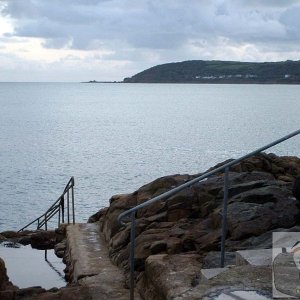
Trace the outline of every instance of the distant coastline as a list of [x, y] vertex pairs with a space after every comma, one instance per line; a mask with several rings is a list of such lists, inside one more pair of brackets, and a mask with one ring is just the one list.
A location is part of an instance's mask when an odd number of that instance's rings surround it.
[[124, 78], [123, 81], [102, 81], [92, 80], [81, 83], [140, 83], [179, 84], [275, 84], [296, 85], [300, 85], [300, 61], [293, 61], [289, 60], [280, 62], [251, 62], [229, 61], [214, 61], [193, 60], [189, 61], [168, 63], [152, 67], [136, 74], [131, 77]]
[[188, 61], [169, 63], [155, 66], [145, 70], [130, 77], [124, 78], [123, 83], [166, 83], [211, 84], [292, 84], [290, 85], [300, 84], [300, 61], [291, 61], [291, 60], [279, 62], [250, 62], [228, 61], [213, 61], [193, 60]]

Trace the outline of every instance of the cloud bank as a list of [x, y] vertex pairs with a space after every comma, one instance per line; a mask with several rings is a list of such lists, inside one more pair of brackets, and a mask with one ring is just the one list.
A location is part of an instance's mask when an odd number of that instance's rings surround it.
[[[94, 57], [98, 57], [103, 65], [112, 66], [112, 70], [106, 69], [104, 76], [118, 80], [135, 72], [159, 63], [192, 59], [216, 59], [254, 61], [299, 59], [300, 17], [300, 1], [288, 0], [283, 1], [273, 0], [254, 0], [250, 1], [236, 0], [110, 0], [21, 0], [11, 0], [2, 2], [1, 17], [9, 21], [13, 29], [8, 32], [4, 32], [0, 41], [0, 54], [4, 51], [1, 47], [22, 39], [38, 40], [40, 49], [51, 56], [49, 51], [56, 52], [57, 58], [53, 61], [64, 64], [63, 58], [70, 55], [69, 51], [78, 58], [77, 64], [81, 65], [86, 69], [86, 61], [92, 61]], [[64, 56], [57, 53], [66, 53]]]

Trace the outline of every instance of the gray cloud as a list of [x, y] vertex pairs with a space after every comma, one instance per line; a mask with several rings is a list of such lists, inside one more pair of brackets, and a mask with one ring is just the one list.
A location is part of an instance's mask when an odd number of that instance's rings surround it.
[[295, 7], [291, 9], [287, 9], [281, 16], [280, 20], [285, 27], [288, 34], [287, 35], [289, 38], [298, 43], [299, 43], [300, 33], [299, 28], [300, 30], [300, 5], [299, 7]]
[[274, 59], [295, 59], [299, 50], [300, 4], [298, 0], [253, 0], [249, 1], [241, 0], [82, 0], [7, 0], [1, 2], [5, 4], [0, 11], [2, 15], [13, 20], [14, 32], [5, 35], [6, 39], [33, 37], [42, 38], [44, 48], [66, 48], [86, 50], [107, 50], [107, 55], [101, 56], [102, 60], [109, 60], [131, 62], [130, 68], [134, 71], [139, 71], [154, 64], [189, 59], [215, 59], [264, 60], [270, 57]]
[[294, 25], [289, 22], [287, 18], [299, 19], [299, 7], [288, 12], [290, 7], [297, 1], [243, 1], [239, 0], [223, 1], [207, 1], [155, 0], [150, 1], [144, 0], [78, 0], [74, 1], [52, 0], [17, 0], [13, 1], [6, 1], [6, 6], [2, 13], [15, 19], [14, 36], [37, 37], [48, 39], [44, 46], [58, 48], [68, 45], [74, 48], [88, 49], [93, 45], [109, 45], [111, 40], [119, 40], [133, 47], [140, 48], [167, 49], [179, 47], [189, 39], [198, 38], [213, 39], [220, 36], [239, 41], [250, 42], [265, 40], [274, 40], [278, 42], [285, 40], [290, 35], [295, 35]]

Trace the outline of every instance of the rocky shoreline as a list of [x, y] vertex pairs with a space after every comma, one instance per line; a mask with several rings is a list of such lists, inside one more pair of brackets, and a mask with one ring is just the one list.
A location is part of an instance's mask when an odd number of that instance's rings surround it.
[[[137, 212], [136, 227], [136, 275], [137, 283], [141, 296], [146, 299], [169, 299], [173, 293], [171, 285], [169, 291], [165, 290], [165, 297], [160, 297], [161, 290], [155, 289], [155, 283], [149, 281], [147, 277], [158, 278], [162, 276], [161, 267], [165, 260], [183, 259], [186, 264], [194, 266], [198, 263], [201, 267], [206, 259], [206, 267], [215, 264], [216, 258], [211, 262], [207, 258], [213, 254], [220, 258], [221, 222], [221, 213], [223, 194], [223, 174], [217, 174], [203, 182], [196, 184], [173, 196], [168, 201], [155, 203]], [[226, 244], [226, 251], [232, 253], [238, 250], [272, 248], [272, 231], [299, 231], [300, 219], [300, 199], [296, 200], [293, 194], [293, 185], [296, 178], [300, 173], [300, 159], [296, 157], [280, 157], [273, 154], [266, 154], [262, 153], [246, 160], [230, 169], [229, 178], [230, 183], [228, 212], [227, 216], [228, 226]], [[109, 248], [110, 257], [114, 263], [128, 271], [130, 225], [122, 229], [117, 222], [117, 217], [120, 213], [191, 179], [196, 176], [186, 175], [175, 175], [160, 178], [142, 187], [131, 194], [113, 196], [110, 200], [110, 207], [101, 210], [90, 218], [90, 222], [98, 221]], [[159, 263], [153, 258], [158, 255], [163, 255]], [[195, 280], [194, 275], [189, 279], [191, 283]], [[228, 161], [213, 167], [217, 168]], [[157, 262], [157, 268], [152, 267]]]
[[[261, 284], [254, 285], [267, 293], [271, 293], [272, 287], [270, 268], [237, 267], [226, 275], [222, 275], [217, 281], [204, 285], [199, 285], [201, 269], [219, 267], [221, 228], [221, 213], [223, 194], [223, 174], [216, 174], [205, 181], [195, 184], [172, 197], [167, 201], [155, 203], [137, 212], [135, 257], [136, 269], [136, 286], [142, 299], [200, 299], [211, 286], [219, 284], [226, 280], [234, 284], [239, 279], [238, 275], [245, 271], [262, 276]], [[231, 168], [229, 174], [229, 199], [227, 219], [228, 223], [226, 243], [226, 265], [232, 265], [236, 257], [236, 251], [254, 249], [270, 249], [272, 245], [272, 232], [277, 231], [300, 232], [300, 205], [299, 188], [300, 158], [261, 153]], [[177, 175], [161, 177], [130, 194], [118, 195], [111, 197], [109, 207], [102, 209], [89, 218], [89, 223], [97, 222], [108, 247], [109, 255], [112, 262], [124, 270], [127, 279], [125, 283], [128, 287], [128, 264], [130, 241], [130, 226], [121, 227], [117, 221], [118, 214], [187, 181], [199, 175]], [[18, 234], [11, 232], [0, 232], [0, 241], [28, 244], [39, 249], [55, 249], [59, 258], [67, 253], [65, 239], [65, 225], [53, 232], [26, 232]], [[66, 289], [81, 289], [77, 284], [62, 289], [34, 294], [30, 291], [27, 296], [10, 283], [5, 272], [4, 264], [1, 260], [0, 299], [73, 299]], [[65, 255], [66, 271], [66, 279], [71, 277], [68, 259]], [[244, 288], [251, 285], [250, 274], [244, 281]], [[217, 168], [226, 161], [213, 168]]]

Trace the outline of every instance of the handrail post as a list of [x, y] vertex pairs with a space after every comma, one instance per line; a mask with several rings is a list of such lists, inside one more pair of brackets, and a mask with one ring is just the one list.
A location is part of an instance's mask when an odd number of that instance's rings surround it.
[[64, 196], [62, 196], [61, 201], [62, 216], [62, 223], [64, 223]]
[[72, 210], [73, 224], [75, 224], [75, 213], [74, 198], [74, 187], [73, 185], [71, 190], [72, 194]]
[[61, 212], [61, 205], [59, 205], [59, 209], [58, 213], [59, 211], [58, 220], [58, 228], [60, 226]]
[[135, 254], [135, 212], [132, 212], [131, 215], [131, 230], [130, 239], [131, 243], [130, 248], [130, 300], [134, 300], [134, 280], [135, 256], [134, 258]]
[[[45, 220], [44, 218], [45, 226], [45, 231], [47, 231], [47, 213], [45, 213]], [[47, 260], [47, 250], [45, 250], [44, 257], [45, 255], [45, 260]]]
[[47, 213], [46, 211], [44, 219], [45, 227], [45, 231], [47, 231]]
[[221, 246], [221, 264], [220, 262], [221, 268], [224, 268], [225, 262], [225, 245], [227, 229], [227, 215], [228, 195], [228, 189], [229, 181], [228, 179], [229, 167], [227, 167], [225, 168], [224, 179], [224, 195], [223, 200], [222, 219], [222, 227]]
[[67, 191], [67, 214], [68, 224], [70, 224], [70, 216], [69, 201], [69, 188]]

